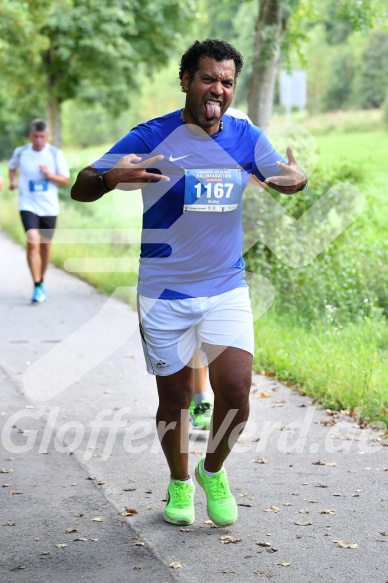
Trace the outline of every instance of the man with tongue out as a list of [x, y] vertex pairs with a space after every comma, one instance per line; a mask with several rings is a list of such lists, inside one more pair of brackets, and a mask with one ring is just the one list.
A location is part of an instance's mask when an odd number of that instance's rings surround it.
[[252, 173], [261, 184], [291, 195], [307, 186], [306, 176], [298, 166], [289, 147], [286, 160], [278, 153], [260, 129], [244, 119], [237, 119], [225, 113], [231, 103], [243, 61], [239, 52], [227, 42], [208, 39], [202, 42], [196, 41], [182, 56], [179, 74], [185, 98], [184, 108], [136, 126], [96, 162], [80, 172], [72, 189], [72, 198], [82, 202], [94, 201], [116, 188], [129, 191], [141, 188], [144, 205], [138, 289], [138, 307], [140, 330], [148, 372], [156, 376], [159, 404], [156, 418], [159, 437], [170, 469], [164, 520], [173, 524], [191, 524], [194, 520], [194, 484], [188, 469], [189, 408], [193, 391], [193, 354], [199, 347], [203, 365], [209, 365], [209, 377], [214, 396], [214, 408], [206, 456], [200, 459], [195, 471], [196, 479], [206, 493], [208, 515], [217, 526], [227, 526], [237, 519], [237, 504], [230, 490], [224, 463], [248, 418], [254, 344], [253, 337], [253, 319], [242, 257], [242, 194]]

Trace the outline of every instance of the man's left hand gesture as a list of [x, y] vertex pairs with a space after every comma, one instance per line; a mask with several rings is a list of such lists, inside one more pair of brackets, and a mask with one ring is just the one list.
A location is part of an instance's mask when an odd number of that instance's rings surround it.
[[266, 178], [262, 185], [267, 186], [281, 193], [290, 195], [304, 189], [307, 184], [307, 178], [304, 172], [298, 165], [295, 159], [292, 151], [292, 147], [287, 147], [287, 156], [288, 160], [287, 164], [280, 162], [281, 161], [276, 162], [277, 166], [281, 169], [279, 175]]

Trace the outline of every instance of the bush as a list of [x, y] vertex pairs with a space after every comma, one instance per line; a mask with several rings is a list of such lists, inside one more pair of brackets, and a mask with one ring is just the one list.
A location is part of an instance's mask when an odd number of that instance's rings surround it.
[[[342, 326], [350, 322], [354, 322], [380, 314], [385, 306], [388, 281], [388, 273], [381, 270], [376, 257], [386, 258], [387, 250], [383, 242], [370, 242], [359, 236], [368, 217], [363, 214], [313, 260], [305, 266], [294, 267], [271, 252], [263, 242], [267, 240], [270, 230], [271, 240], [276, 240], [277, 249], [282, 249], [286, 257], [288, 241], [287, 223], [280, 226], [277, 219], [261, 199], [261, 208], [257, 208], [257, 194], [248, 193], [245, 203], [245, 223], [249, 227], [252, 241], [257, 241], [244, 257], [248, 270], [265, 276], [275, 288], [275, 311], [292, 319], [304, 322], [308, 326], [319, 321], [325, 325]], [[309, 182], [309, 189], [291, 197], [286, 197], [277, 193], [272, 196], [280, 202], [276, 212], [284, 214], [284, 209], [295, 218], [299, 218], [325, 193], [334, 185], [341, 182], [360, 185], [363, 181], [361, 168], [343, 164], [329, 171], [315, 171]], [[321, 217], [318, 212], [315, 217], [314, 231], [317, 237], [324, 233], [325, 223], [330, 222], [331, 217]], [[307, 245], [312, 232], [306, 232], [306, 239], [302, 231], [300, 244], [303, 253], [303, 245]]]

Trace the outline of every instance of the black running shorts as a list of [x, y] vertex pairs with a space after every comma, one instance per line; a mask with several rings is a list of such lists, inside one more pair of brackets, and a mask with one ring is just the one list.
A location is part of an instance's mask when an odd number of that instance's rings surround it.
[[37, 229], [42, 237], [51, 240], [53, 236], [56, 224], [57, 216], [39, 216], [30, 211], [20, 211], [21, 219], [26, 233], [29, 229]]

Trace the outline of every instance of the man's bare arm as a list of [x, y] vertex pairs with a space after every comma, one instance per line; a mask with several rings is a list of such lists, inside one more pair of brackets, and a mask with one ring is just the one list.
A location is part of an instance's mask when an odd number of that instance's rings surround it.
[[92, 202], [97, 200], [103, 196], [106, 192], [98, 181], [98, 170], [92, 166], [89, 166], [80, 171], [74, 184], [71, 190], [71, 198], [81, 202]]
[[93, 166], [89, 166], [80, 171], [74, 184], [71, 190], [71, 197], [75, 200], [82, 202], [92, 202], [99, 199], [107, 192], [117, 188], [123, 190], [136, 190], [153, 181], [169, 181], [170, 179], [166, 176], [145, 171], [149, 168], [161, 161], [165, 157], [161, 156], [155, 156], [144, 161], [139, 157], [134, 154], [128, 154], [120, 159], [117, 165], [108, 171], [104, 172], [103, 181], [99, 179], [100, 172]]
[[9, 169], [10, 191], [11, 190], [13, 190], [17, 188], [18, 187], [18, 183], [17, 178], [18, 170], [16, 169]]
[[44, 165], [40, 165], [40, 171], [43, 173], [47, 180], [51, 181], [60, 186], [66, 186], [70, 183], [70, 178], [61, 174], [55, 173], [51, 173], [48, 167]]

